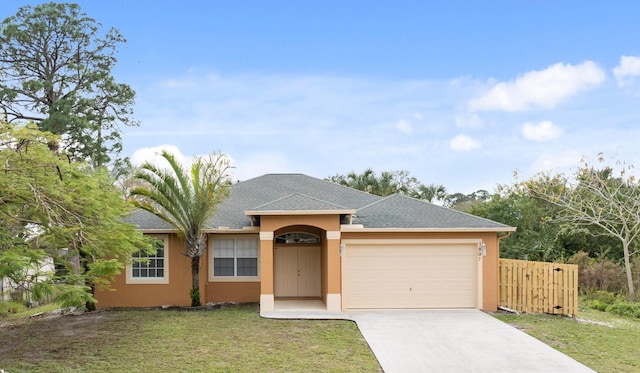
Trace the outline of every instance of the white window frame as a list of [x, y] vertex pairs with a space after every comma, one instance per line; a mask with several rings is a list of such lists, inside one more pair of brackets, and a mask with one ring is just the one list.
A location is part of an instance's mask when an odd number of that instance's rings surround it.
[[[258, 235], [212, 235], [209, 240], [209, 282], [255, 282], [260, 281], [260, 241]], [[256, 258], [257, 262], [257, 272], [256, 276], [214, 276], [214, 263], [215, 259], [214, 250], [214, 240], [227, 240], [229, 239], [238, 240], [251, 240], [256, 242], [257, 246], [257, 254]], [[237, 266], [237, 256], [234, 256], [234, 265]], [[237, 271], [237, 267], [233, 269]], [[235, 250], [235, 243], [234, 245], [234, 252]]]
[[127, 263], [126, 268], [126, 284], [169, 284], [169, 235], [165, 234], [155, 234], [148, 236], [155, 238], [164, 242], [163, 259], [164, 266], [163, 277], [155, 277], [151, 278], [139, 277], [133, 277], [133, 267], [131, 263]]

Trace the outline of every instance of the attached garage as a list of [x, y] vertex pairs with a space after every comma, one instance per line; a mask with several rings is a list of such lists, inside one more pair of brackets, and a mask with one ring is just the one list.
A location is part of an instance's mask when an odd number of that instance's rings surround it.
[[345, 243], [343, 255], [343, 309], [361, 309], [384, 308], [392, 309], [431, 308], [481, 308], [482, 290], [482, 256], [478, 255], [478, 242], [449, 242], [444, 240], [436, 242], [405, 242]]

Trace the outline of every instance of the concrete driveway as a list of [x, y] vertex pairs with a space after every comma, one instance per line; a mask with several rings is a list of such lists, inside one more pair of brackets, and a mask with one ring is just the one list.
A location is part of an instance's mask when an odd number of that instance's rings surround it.
[[478, 310], [373, 310], [371, 311], [350, 311], [350, 316], [356, 323], [386, 373], [435, 372], [592, 372], [592, 370], [545, 344], [517, 329]]

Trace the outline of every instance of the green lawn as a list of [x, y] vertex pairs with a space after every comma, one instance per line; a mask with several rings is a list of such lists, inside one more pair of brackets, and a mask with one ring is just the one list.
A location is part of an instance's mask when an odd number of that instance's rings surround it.
[[589, 309], [580, 310], [577, 320], [558, 316], [544, 315], [517, 315], [495, 314], [498, 319], [513, 325], [591, 368], [599, 372], [640, 372], [640, 320], [620, 317], [612, 314]]
[[0, 368], [10, 373], [23, 372], [198, 372], [378, 372], [382, 370], [354, 323], [349, 321], [275, 320], [259, 318], [257, 306], [241, 306], [212, 311], [190, 312], [153, 310], [110, 311], [89, 313], [77, 316], [47, 317], [2, 321], [0, 328]]
[[[154, 372], [158, 371], [221, 372], [381, 372], [380, 367], [354, 323], [347, 321], [305, 320], [272, 320], [259, 318], [257, 305], [226, 308], [214, 311], [189, 312], [150, 310], [110, 311], [52, 317], [45, 315], [32, 318], [13, 318], [0, 320], [0, 369], [11, 372]], [[587, 309], [580, 312], [578, 321], [560, 316], [494, 314], [497, 318], [515, 326], [599, 372], [629, 372], [640, 371], [640, 320], [620, 317], [607, 313]]]

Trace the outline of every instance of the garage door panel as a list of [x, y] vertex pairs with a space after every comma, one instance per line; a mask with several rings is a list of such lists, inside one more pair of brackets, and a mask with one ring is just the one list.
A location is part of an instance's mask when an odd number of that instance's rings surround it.
[[411, 244], [407, 245], [349, 245], [346, 251], [344, 278], [345, 294], [345, 308], [476, 308], [477, 288], [477, 272], [478, 264], [475, 245], [438, 245]]

